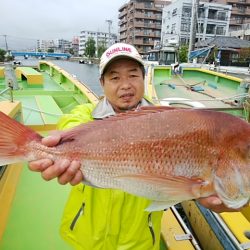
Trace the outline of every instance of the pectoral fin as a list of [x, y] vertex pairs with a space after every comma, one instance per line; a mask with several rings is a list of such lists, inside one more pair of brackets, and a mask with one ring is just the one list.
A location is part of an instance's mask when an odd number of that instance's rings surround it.
[[[181, 176], [174, 176], [170, 175], [160, 176], [144, 174], [133, 174], [135, 175], [130, 175], [115, 177], [121, 180], [126, 180], [128, 185], [130, 184], [134, 186], [135, 185], [139, 186], [140, 185], [142, 189], [144, 188], [153, 194], [153, 192], [157, 195], [154, 197], [149, 197], [147, 198], [159, 201], [164, 201], [166, 205], [168, 201], [180, 201], [198, 198], [201, 196], [201, 188], [208, 184], [199, 178], [189, 178]], [[174, 204], [179, 203], [175, 202]]]

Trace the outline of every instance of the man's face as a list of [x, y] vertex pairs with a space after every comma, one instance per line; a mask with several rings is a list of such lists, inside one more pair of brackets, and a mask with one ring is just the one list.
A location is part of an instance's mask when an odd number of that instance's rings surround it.
[[116, 112], [122, 112], [136, 107], [139, 102], [142, 98], [144, 93], [144, 80], [142, 71], [139, 65], [136, 61], [122, 58], [114, 61], [108, 67], [104, 75], [100, 80], [104, 90], [104, 93]]

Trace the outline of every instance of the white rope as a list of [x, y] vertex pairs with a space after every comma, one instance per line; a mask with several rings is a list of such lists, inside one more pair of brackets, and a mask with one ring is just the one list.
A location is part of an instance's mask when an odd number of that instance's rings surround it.
[[[29, 107], [22, 104], [22, 107], [29, 110], [36, 112], [45, 114], [53, 116], [58, 116], [59, 117], [63, 115], [61, 114], [56, 114], [48, 112], [42, 111], [41, 110]], [[9, 99], [2, 96], [0, 96], [0, 98], [1, 98], [5, 100], [9, 101]]]
[[[201, 101], [199, 102], [206, 101], [222, 101], [232, 99], [238, 99], [248, 97], [250, 97], [250, 95], [247, 93], [243, 93], [245, 94], [240, 94], [226, 97], [222, 98], [205, 99], [190, 99], [190, 101]], [[182, 100], [180, 100], [176, 99], [176, 100], [173, 98], [171, 98], [171, 101], [181, 102], [180, 103], [184, 101]], [[163, 101], [167, 99], [165, 98], [161, 98], [163, 99], [158, 99], [159, 101]]]

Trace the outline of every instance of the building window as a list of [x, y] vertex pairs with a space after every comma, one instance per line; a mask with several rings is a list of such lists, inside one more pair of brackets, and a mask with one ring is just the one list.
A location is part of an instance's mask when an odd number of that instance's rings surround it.
[[240, 13], [245, 13], [246, 8], [244, 7], [246, 6], [242, 6], [240, 5], [239, 4], [238, 9]]
[[218, 20], [226, 20], [226, 12], [218, 12]]
[[173, 24], [172, 25], [171, 30], [171, 34], [175, 34], [176, 32], [176, 23], [175, 23]]
[[218, 26], [216, 30], [216, 34], [219, 35], [225, 35], [224, 27], [220, 26]]
[[187, 7], [184, 7], [182, 10], [182, 17], [187, 17], [187, 18], [191, 17], [191, 8]]
[[177, 8], [175, 8], [174, 10], [173, 8], [172, 15], [172, 16], [176, 16], [177, 14]]
[[215, 34], [215, 24], [207, 24], [207, 26], [206, 33], [209, 34]]
[[185, 32], [189, 32], [190, 31], [190, 27], [189, 23], [181, 23], [181, 31]]
[[211, 9], [209, 9], [208, 18], [211, 19], [216, 19], [217, 15], [215, 14], [217, 14], [217, 10]]

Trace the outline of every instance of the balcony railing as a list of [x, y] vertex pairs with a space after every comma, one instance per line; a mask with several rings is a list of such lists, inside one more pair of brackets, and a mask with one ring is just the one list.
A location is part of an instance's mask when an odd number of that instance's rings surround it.
[[160, 38], [161, 34], [160, 36], [160, 33], [158, 34], [154, 32], [150, 32], [140, 31], [141, 32], [137, 32], [133, 33], [136, 35], [134, 36], [149, 37], [156, 38]]
[[118, 18], [121, 19], [122, 17], [127, 15], [127, 11], [123, 11], [119, 13]]
[[161, 12], [163, 11], [161, 9], [156, 7], [152, 4], [142, 3], [136, 3], [134, 4], [135, 8], [135, 9], [146, 10], [151, 10]]
[[154, 41], [145, 41], [142, 39], [134, 39], [133, 42], [135, 45], [149, 45], [153, 46], [154, 45]]
[[140, 22], [134, 22], [134, 26], [137, 27], [143, 27], [155, 29], [161, 29], [161, 24], [152, 23], [154, 24], [150, 23]]
[[161, 20], [162, 16], [161, 15], [149, 14], [139, 13], [135, 13], [134, 16], [136, 18], [148, 19], [157, 20]]

